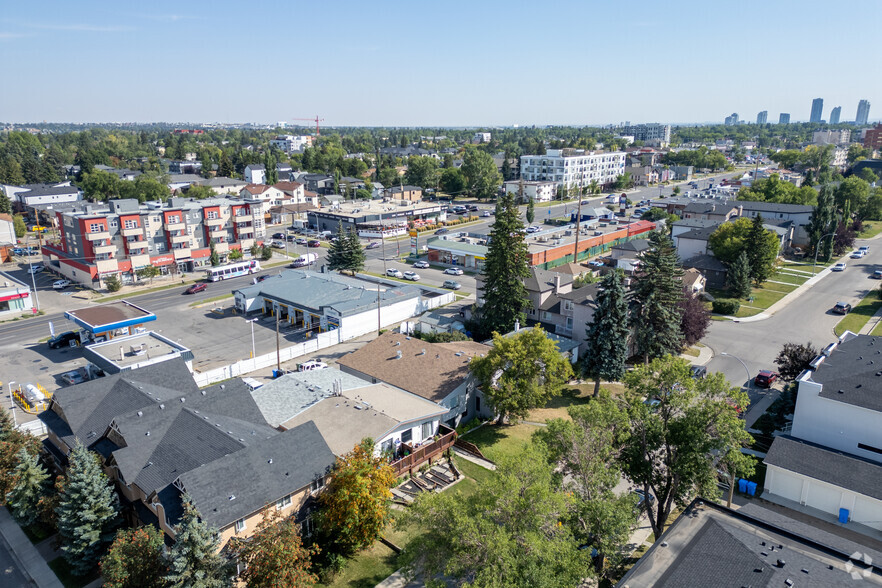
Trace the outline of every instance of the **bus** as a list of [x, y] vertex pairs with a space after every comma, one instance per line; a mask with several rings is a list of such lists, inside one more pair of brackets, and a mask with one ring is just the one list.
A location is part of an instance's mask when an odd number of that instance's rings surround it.
[[213, 282], [235, 277], [242, 276], [259, 272], [261, 268], [258, 260], [250, 260], [222, 266], [207, 268], [206, 273], [207, 280]]

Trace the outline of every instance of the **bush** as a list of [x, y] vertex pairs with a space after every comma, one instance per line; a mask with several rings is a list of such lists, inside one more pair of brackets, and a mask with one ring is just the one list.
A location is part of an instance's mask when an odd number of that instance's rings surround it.
[[112, 293], [120, 290], [122, 286], [122, 283], [119, 277], [114, 275], [105, 278], [105, 285], [108, 291]]
[[713, 303], [713, 312], [722, 315], [732, 315], [737, 313], [740, 307], [740, 302], [736, 299], [724, 299], [716, 299]]

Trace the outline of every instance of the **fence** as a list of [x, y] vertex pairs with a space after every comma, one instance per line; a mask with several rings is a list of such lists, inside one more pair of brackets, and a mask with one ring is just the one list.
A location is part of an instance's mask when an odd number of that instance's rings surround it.
[[39, 420], [35, 420], [19, 424], [17, 428], [22, 432], [26, 432], [38, 438], [47, 435], [48, 431], [45, 423]]
[[[277, 355], [275, 351], [267, 354], [244, 360], [215, 369], [194, 374], [194, 379], [200, 387], [249, 373], [261, 369], [277, 365]], [[302, 356], [340, 343], [339, 328], [331, 331], [320, 333], [316, 336], [300, 343], [281, 349], [278, 355], [279, 361], [283, 363]]]
[[15, 402], [25, 411], [31, 414], [37, 414], [47, 409], [52, 398], [53, 394], [49, 392], [40, 384], [35, 384], [38, 391], [44, 396], [44, 400], [33, 400], [28, 398], [26, 394], [22, 393], [21, 388], [12, 391], [12, 395]]

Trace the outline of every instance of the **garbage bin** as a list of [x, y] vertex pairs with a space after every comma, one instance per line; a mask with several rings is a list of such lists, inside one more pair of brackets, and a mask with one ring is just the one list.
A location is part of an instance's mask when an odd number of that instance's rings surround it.
[[845, 524], [848, 522], [850, 513], [849, 509], [841, 508], [839, 510], [839, 515], [838, 519], [840, 523]]
[[750, 496], [754, 496], [756, 492], [757, 487], [757, 483], [753, 482], [748, 482], [747, 485], [747, 494]]
[[748, 480], [742, 478], [738, 480], [738, 491], [742, 493], [746, 493], [747, 491], [747, 486]]

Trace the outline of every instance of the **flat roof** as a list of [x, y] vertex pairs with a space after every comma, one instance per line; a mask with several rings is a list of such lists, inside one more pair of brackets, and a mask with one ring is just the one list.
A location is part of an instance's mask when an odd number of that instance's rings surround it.
[[84, 354], [86, 359], [106, 370], [105, 364], [124, 369], [149, 361], [155, 363], [160, 358], [170, 359], [181, 356], [186, 360], [190, 360], [194, 357], [189, 349], [154, 332], [150, 331], [127, 336], [116, 337], [111, 340], [87, 345]]
[[823, 385], [819, 396], [826, 399], [856, 406], [878, 412], [882, 412], [882, 362], [876, 364], [882, 356], [882, 338], [869, 335], [852, 335], [843, 335], [843, 338], [809, 376], [811, 381]]
[[96, 335], [121, 328], [140, 324], [156, 320], [156, 315], [136, 305], [124, 300], [65, 312], [65, 317], [85, 329]]
[[405, 212], [423, 213], [428, 212], [439, 212], [446, 206], [436, 202], [415, 202], [404, 205], [389, 202], [365, 200], [356, 203], [344, 202], [335, 207], [325, 207], [312, 212], [316, 214], [329, 216], [349, 218], [358, 218], [373, 215], [386, 215]]

